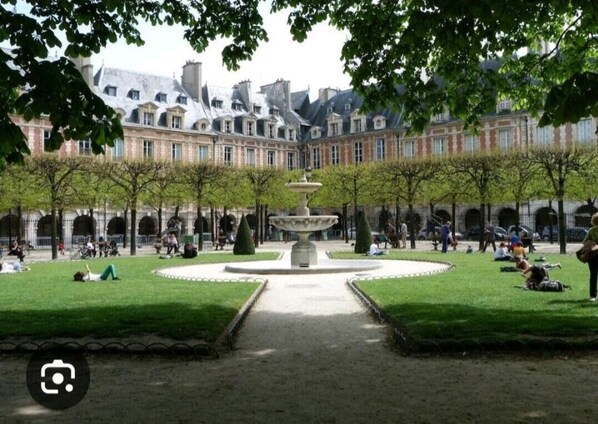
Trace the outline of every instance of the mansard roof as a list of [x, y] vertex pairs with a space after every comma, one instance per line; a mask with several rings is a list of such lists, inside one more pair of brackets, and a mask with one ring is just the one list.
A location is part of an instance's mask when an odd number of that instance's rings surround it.
[[[184, 108], [185, 112], [184, 129], [193, 129], [195, 122], [201, 119], [207, 119], [211, 120], [202, 103], [194, 102], [178, 80], [174, 78], [147, 74], [102, 66], [94, 76], [94, 89], [96, 94], [101, 97], [104, 102], [110, 106], [125, 111], [123, 118], [126, 123], [137, 124], [138, 120], [137, 110], [139, 106], [150, 102], [157, 107], [156, 113], [160, 117], [168, 110], [178, 107]], [[116, 95], [110, 95], [105, 92], [105, 86], [116, 87]], [[162, 93], [166, 95], [166, 102], [156, 101], [157, 93]], [[179, 103], [181, 96], [187, 97], [187, 103], [183, 105]], [[136, 91], [140, 94], [138, 99], [131, 96], [131, 91]]]

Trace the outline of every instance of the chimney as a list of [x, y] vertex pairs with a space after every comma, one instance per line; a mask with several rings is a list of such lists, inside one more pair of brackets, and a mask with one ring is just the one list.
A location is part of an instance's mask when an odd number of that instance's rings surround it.
[[319, 89], [319, 100], [322, 102], [326, 102], [336, 95], [337, 94], [337, 90], [330, 88], [322, 88], [324, 89]]
[[195, 101], [199, 101], [201, 97], [202, 77], [202, 62], [188, 61], [183, 67], [182, 81], [181, 82], [183, 87], [191, 96]]
[[74, 64], [82, 75], [84, 80], [91, 89], [93, 89], [94, 83], [94, 68], [90, 57], [84, 57], [80, 56], [76, 58], [69, 58]]

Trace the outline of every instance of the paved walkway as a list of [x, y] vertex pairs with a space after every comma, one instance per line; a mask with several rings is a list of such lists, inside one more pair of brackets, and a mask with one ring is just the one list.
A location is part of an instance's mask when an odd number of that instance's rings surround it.
[[[14, 356], [0, 357], [0, 421], [75, 422], [154, 422], [158, 421], [256, 423], [431, 423], [594, 422], [598, 411], [593, 399], [598, 390], [598, 357], [533, 359], [505, 358], [421, 358], [403, 357], [392, 349], [387, 328], [374, 322], [346, 287], [347, 273], [305, 276], [268, 276], [269, 284], [242, 327], [234, 351], [215, 361], [187, 361], [183, 359], [111, 357], [105, 356], [90, 357], [92, 384], [86, 398], [75, 407], [60, 413], [43, 410], [31, 399], [23, 382], [27, 359]], [[408, 272], [412, 264], [420, 271], [422, 263], [397, 262], [393, 273]]]

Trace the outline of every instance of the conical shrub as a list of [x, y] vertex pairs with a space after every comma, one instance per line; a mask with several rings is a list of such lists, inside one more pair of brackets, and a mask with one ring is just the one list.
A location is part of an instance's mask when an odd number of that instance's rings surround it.
[[367, 253], [372, 242], [371, 230], [368, 222], [363, 212], [359, 212], [357, 219], [356, 240], [354, 250], [355, 253], [361, 253], [359, 254]]
[[234, 255], [251, 255], [255, 254], [255, 248], [253, 240], [251, 235], [251, 231], [247, 221], [243, 213], [241, 218], [240, 223], [238, 228], [234, 245], [233, 250]]

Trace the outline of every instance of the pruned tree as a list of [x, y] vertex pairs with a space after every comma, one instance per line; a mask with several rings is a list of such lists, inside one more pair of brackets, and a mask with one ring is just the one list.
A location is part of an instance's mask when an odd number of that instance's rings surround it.
[[51, 229], [51, 241], [52, 259], [58, 259], [57, 240], [58, 231], [57, 224], [57, 211], [65, 205], [69, 204], [68, 198], [73, 195], [73, 180], [76, 174], [81, 171], [87, 162], [81, 158], [66, 157], [62, 158], [51, 154], [30, 157], [26, 164], [27, 170], [35, 176], [36, 181], [40, 188], [44, 189], [47, 197], [47, 201], [50, 207], [52, 220]]
[[120, 190], [126, 204], [130, 209], [131, 220], [130, 227], [130, 253], [132, 256], [136, 255], [137, 212], [142, 195], [149, 187], [156, 178], [160, 171], [163, 163], [147, 161], [122, 161], [108, 163], [102, 168], [105, 177], [111, 180]]
[[198, 251], [203, 250], [203, 230], [202, 208], [204, 205], [204, 201], [208, 195], [216, 190], [219, 184], [223, 184], [228, 174], [236, 172], [232, 168], [210, 162], [200, 162], [196, 163], [181, 164], [176, 171], [178, 178], [178, 182], [182, 185], [184, 190], [188, 192], [190, 197], [195, 203], [199, 225], [199, 230]]
[[386, 163], [382, 165], [383, 175], [391, 181], [394, 186], [401, 187], [397, 192], [398, 197], [403, 199], [408, 206], [408, 214], [409, 218], [408, 227], [411, 237], [410, 244], [411, 248], [415, 250], [415, 224], [413, 220], [414, 214], [414, 203], [420, 198], [422, 188], [425, 182], [433, 179], [438, 172], [439, 164], [438, 160], [428, 159], [423, 160], [397, 160]]
[[471, 187], [471, 196], [480, 202], [480, 218], [479, 222], [480, 232], [479, 246], [480, 250], [483, 248], [484, 240], [484, 229], [486, 220], [485, 211], [485, 206], [490, 203], [492, 198], [491, 191], [500, 173], [500, 165], [502, 161], [503, 155], [499, 153], [481, 153], [473, 155], [462, 155], [451, 158], [447, 165], [452, 169], [453, 178], [460, 179], [464, 186]]
[[536, 164], [542, 169], [545, 176], [552, 189], [553, 194], [557, 201], [558, 213], [558, 230], [560, 250], [561, 255], [566, 253], [566, 225], [564, 207], [564, 202], [567, 192], [567, 184], [570, 178], [576, 174], [581, 175], [596, 159], [597, 153], [595, 147], [576, 146], [564, 148], [545, 148], [537, 147], [530, 150], [530, 159], [532, 163]]

